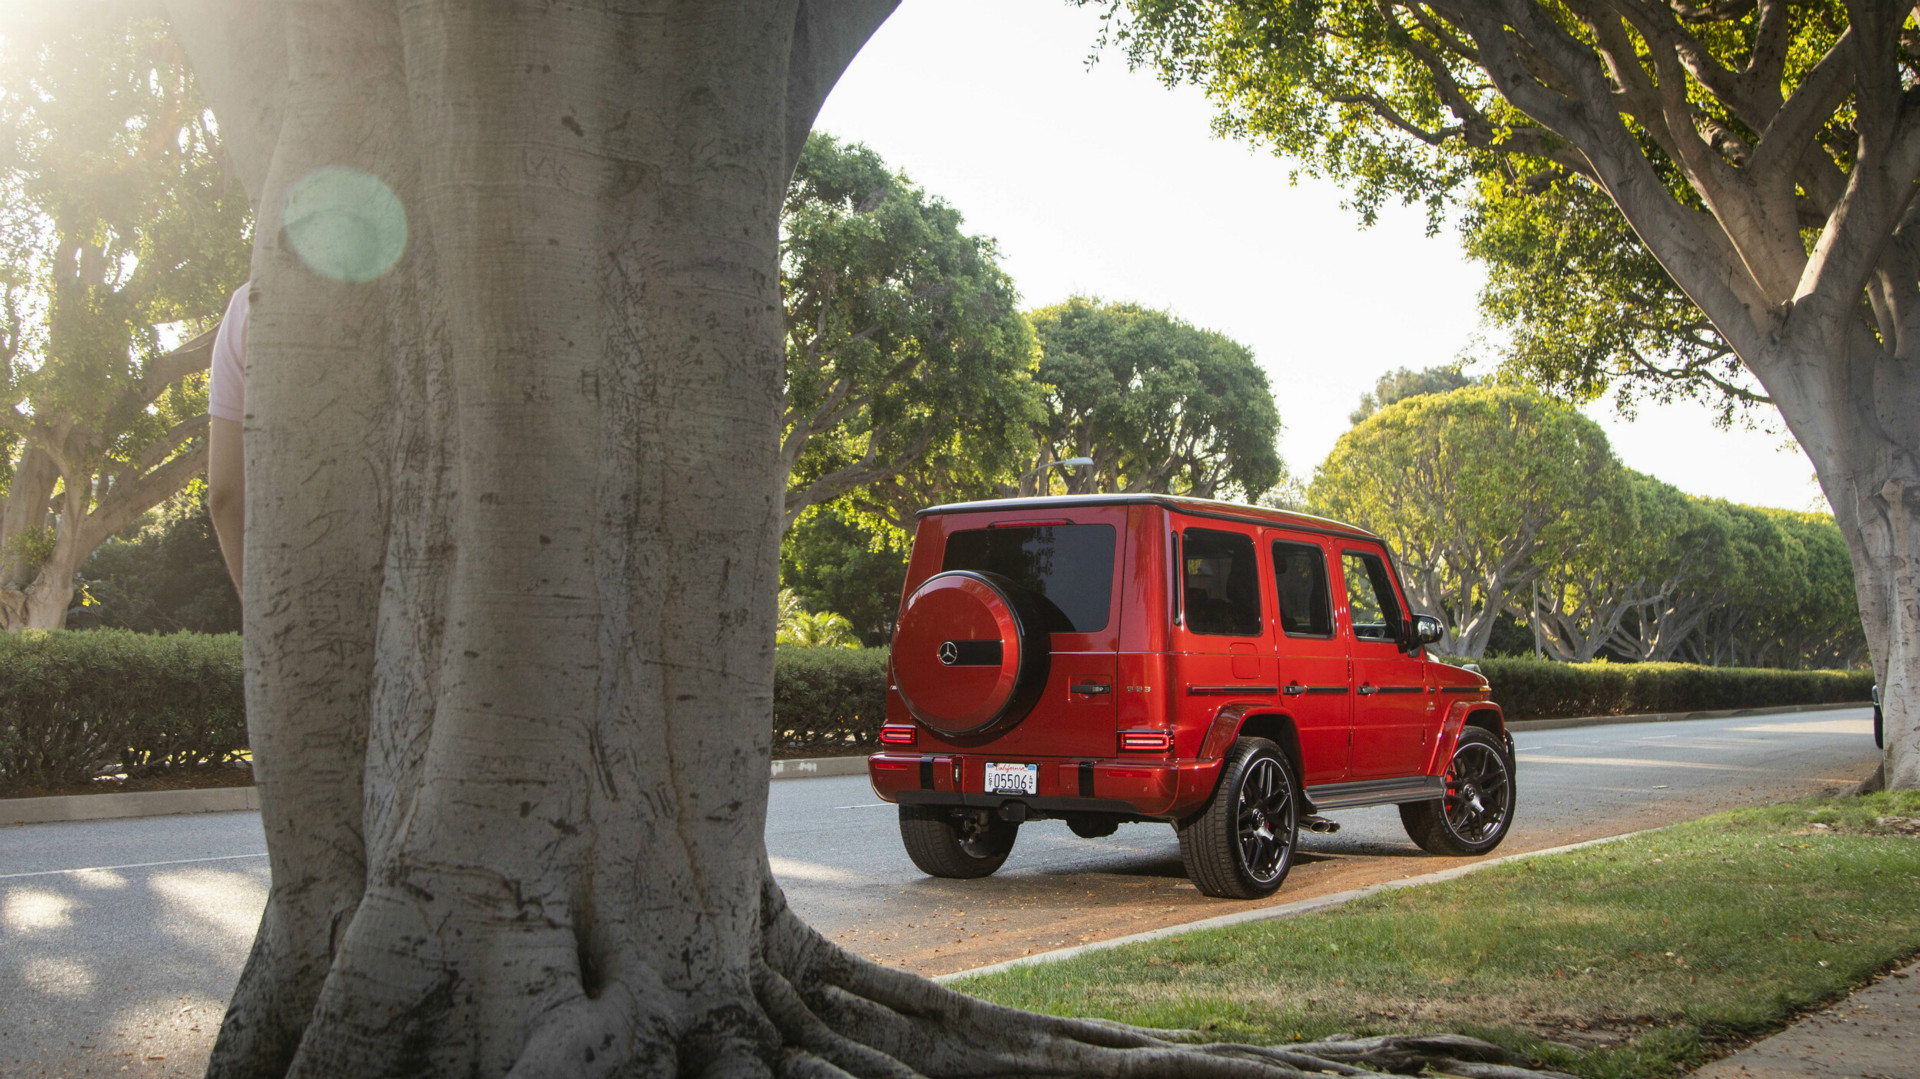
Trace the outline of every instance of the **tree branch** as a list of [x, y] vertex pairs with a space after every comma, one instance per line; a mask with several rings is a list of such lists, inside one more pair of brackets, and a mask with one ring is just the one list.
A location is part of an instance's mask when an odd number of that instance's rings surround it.
[[131, 483], [114, 483], [92, 512], [85, 514], [75, 534], [82, 551], [92, 551], [143, 513], [178, 490], [194, 475], [206, 467], [207, 449], [205, 442], [175, 457]]
[[1809, 144], [1852, 92], [1850, 44], [1855, 30], [1849, 26], [1763, 127], [1748, 166], [1754, 173], [1767, 174], [1799, 163]]
[[192, 373], [210, 369], [212, 345], [219, 331], [218, 324], [191, 339], [174, 350], [150, 361], [142, 375], [140, 391], [144, 403], [152, 403], [169, 387]]
[[282, 124], [289, 66], [283, 6], [250, 0], [163, 0], [177, 40], [183, 43], [193, 62], [196, 79], [218, 119], [223, 148], [258, 211]]
[[787, 135], [784, 175], [791, 175], [825, 98], [856, 54], [897, 6], [900, 0], [800, 0], [796, 14], [791, 48], [788, 60]]

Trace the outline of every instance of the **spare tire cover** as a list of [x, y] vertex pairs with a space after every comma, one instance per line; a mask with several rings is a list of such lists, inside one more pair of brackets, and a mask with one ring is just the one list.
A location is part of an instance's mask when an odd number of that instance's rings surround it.
[[975, 737], [1018, 722], [1032, 710], [1044, 688], [1050, 668], [1050, 636], [1036, 604], [1012, 580], [997, 574], [969, 571], [948, 571], [929, 578], [905, 600], [890, 650], [895, 684], [909, 712], [939, 735]]

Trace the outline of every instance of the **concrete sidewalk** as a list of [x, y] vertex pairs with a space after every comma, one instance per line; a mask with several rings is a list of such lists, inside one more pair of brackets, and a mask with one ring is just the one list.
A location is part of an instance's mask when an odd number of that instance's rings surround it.
[[1784, 1031], [1692, 1073], [1693, 1079], [1920, 1079], [1920, 960], [1916, 960], [1864, 987], [1826, 1009], [1803, 1018]]

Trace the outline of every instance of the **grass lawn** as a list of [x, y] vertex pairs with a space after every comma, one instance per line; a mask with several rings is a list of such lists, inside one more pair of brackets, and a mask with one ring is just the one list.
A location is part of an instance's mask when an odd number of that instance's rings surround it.
[[1920, 791], [1800, 802], [1718, 815], [1626, 841], [1504, 865], [1460, 880], [1379, 895], [1322, 913], [1178, 936], [957, 982], [954, 988], [1000, 1003], [1063, 1015], [1101, 1016], [1146, 1026], [1202, 1031], [1206, 1039], [1275, 1043], [1346, 1034], [1451, 1031], [1475, 1035], [1528, 1053], [1548, 1067], [1597, 1078], [1671, 1075], [1778, 1026], [1920, 950], [1920, 838], [1907, 821], [1920, 816]]

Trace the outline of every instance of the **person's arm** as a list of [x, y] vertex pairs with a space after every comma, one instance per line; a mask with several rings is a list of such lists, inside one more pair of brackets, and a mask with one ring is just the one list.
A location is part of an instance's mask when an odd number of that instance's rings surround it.
[[243, 596], [242, 581], [245, 487], [241, 424], [237, 421], [215, 417], [210, 419], [208, 474], [208, 507], [222, 554], [238, 594]]

